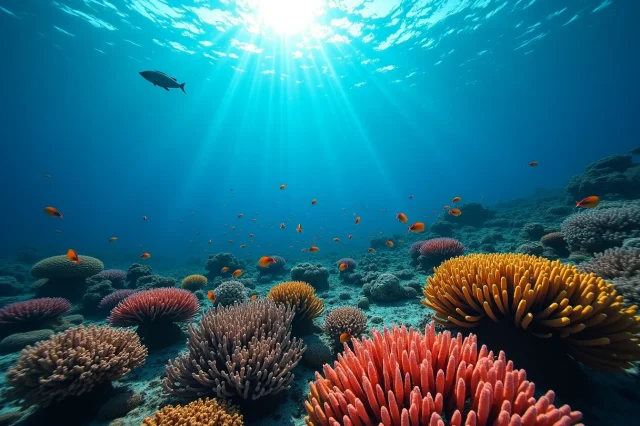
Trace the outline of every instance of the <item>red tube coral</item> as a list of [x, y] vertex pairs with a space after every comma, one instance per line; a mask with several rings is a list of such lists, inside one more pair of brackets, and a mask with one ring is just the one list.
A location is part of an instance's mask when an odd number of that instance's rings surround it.
[[514, 369], [513, 363], [507, 360], [502, 350], [497, 358], [484, 345], [478, 352], [476, 336], [472, 334], [463, 339], [461, 333], [453, 338], [450, 332], [435, 334], [435, 325], [426, 327], [425, 335], [410, 329], [393, 327], [390, 331], [385, 328], [382, 334], [377, 330], [372, 332], [373, 339], [352, 340], [353, 351], [347, 345], [332, 367], [324, 364], [324, 377], [316, 371], [316, 381], [309, 384], [311, 391], [305, 405], [308, 415], [306, 423], [314, 426], [401, 425], [445, 426], [444, 419], [452, 426], [517, 426], [574, 425], [581, 419], [581, 412], [572, 412], [567, 404], [557, 409], [553, 404], [555, 394], [551, 390], [536, 401], [534, 397], [535, 384], [526, 380], [526, 371]]
[[29, 322], [39, 322], [54, 319], [69, 312], [71, 308], [70, 302], [63, 298], [40, 298], [14, 303], [0, 309], [0, 324], [21, 324]]
[[137, 292], [129, 296], [118, 304], [111, 312], [109, 319], [110, 324], [116, 326], [131, 326], [160, 321], [177, 322], [182, 322], [190, 320], [196, 315], [199, 310], [199, 306], [197, 298], [189, 291], [177, 288], [159, 288]]

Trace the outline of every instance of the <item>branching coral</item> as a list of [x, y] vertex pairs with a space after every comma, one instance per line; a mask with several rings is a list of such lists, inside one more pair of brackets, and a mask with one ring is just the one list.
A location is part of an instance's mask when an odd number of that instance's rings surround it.
[[206, 398], [205, 400], [199, 399], [184, 406], [178, 405], [174, 406], [170, 405], [164, 407], [155, 413], [154, 417], [148, 417], [143, 420], [142, 426], [240, 426], [244, 426], [243, 417], [239, 412], [238, 408], [224, 401]]
[[592, 275], [580, 273], [575, 266], [532, 256], [517, 254], [475, 254], [449, 260], [436, 269], [434, 275], [428, 278], [423, 292], [425, 299], [421, 302], [436, 312], [434, 320], [445, 325], [456, 325], [462, 327], [476, 327], [488, 319], [498, 323], [506, 319], [513, 322], [515, 327], [532, 333], [540, 338], [560, 338], [571, 355], [584, 364], [598, 369], [620, 371], [631, 367], [633, 361], [640, 360], [640, 319], [637, 315], [638, 306], [624, 306], [622, 295], [618, 295], [614, 286]]
[[212, 395], [222, 398], [256, 399], [278, 393], [289, 388], [294, 377], [292, 370], [298, 363], [304, 351], [302, 340], [291, 339], [291, 325], [294, 315], [292, 308], [266, 299], [262, 299], [244, 304], [210, 309], [201, 319], [198, 324], [189, 326], [188, 351], [169, 363], [166, 368], [167, 377], [163, 381], [163, 387], [167, 393], [183, 397], [198, 397]]
[[496, 357], [483, 345], [478, 352], [477, 337], [472, 334], [463, 339], [461, 333], [454, 337], [448, 332], [435, 334], [435, 325], [427, 327], [424, 335], [411, 329], [401, 328], [384, 329], [383, 334], [375, 329], [371, 338], [353, 339], [353, 350], [347, 347], [332, 367], [324, 365], [324, 377], [316, 371], [316, 380], [310, 384], [310, 392], [305, 405], [308, 416], [305, 420], [308, 426], [371, 425], [375, 424], [388, 425], [444, 426], [445, 418], [451, 426], [520, 425], [573, 425], [581, 419], [580, 412], [572, 412], [568, 405], [557, 408], [553, 405], [555, 394], [551, 390], [537, 400], [534, 396], [535, 384], [526, 380], [526, 371], [514, 369], [512, 361], [507, 361], [503, 351]]
[[15, 399], [23, 401], [25, 405], [37, 404], [45, 407], [70, 395], [78, 395], [88, 392], [101, 383], [122, 378], [134, 368], [144, 364], [147, 354], [147, 350], [133, 331], [108, 327], [85, 327], [72, 328], [53, 336], [48, 340], [40, 342], [23, 350], [17, 364], [7, 372], [8, 395]]
[[328, 313], [325, 319], [324, 329], [327, 334], [335, 344], [339, 344], [340, 336], [345, 332], [349, 333], [352, 337], [357, 338], [367, 331], [367, 317], [361, 309], [354, 307], [339, 307]]
[[278, 303], [282, 303], [294, 309], [295, 313], [294, 326], [299, 326], [304, 329], [313, 319], [321, 315], [324, 310], [324, 304], [322, 299], [318, 298], [313, 287], [305, 282], [292, 281], [280, 283], [271, 288], [266, 297]]

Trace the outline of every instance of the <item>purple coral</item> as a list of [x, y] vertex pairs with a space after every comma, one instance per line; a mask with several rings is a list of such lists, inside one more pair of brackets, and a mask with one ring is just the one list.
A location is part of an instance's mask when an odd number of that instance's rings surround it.
[[409, 249], [409, 254], [412, 259], [417, 259], [420, 255], [419, 248], [427, 241], [425, 240], [421, 240], [412, 244]]
[[621, 246], [623, 241], [629, 238], [640, 237], [640, 206], [631, 205], [626, 207], [617, 207], [593, 210], [572, 215], [561, 224], [561, 228], [564, 238], [572, 249], [590, 252], [601, 252], [609, 248]]
[[427, 241], [419, 247], [419, 254], [426, 257], [441, 258], [444, 260], [464, 254], [465, 248], [458, 240], [451, 238], [436, 238]]
[[137, 290], [131, 289], [122, 289], [113, 292], [107, 295], [102, 299], [98, 305], [100, 309], [111, 309], [123, 300], [132, 294], [137, 292]]
[[54, 319], [69, 312], [71, 308], [70, 302], [63, 298], [39, 298], [30, 300], [14, 303], [0, 309], [0, 324], [7, 325], [15, 325], [27, 323], [38, 322]]
[[357, 263], [354, 259], [350, 258], [341, 258], [337, 263], [338, 268], [343, 263], [347, 265], [347, 268], [343, 271], [347, 271], [351, 272], [355, 270], [356, 269]]
[[113, 282], [111, 283], [116, 287], [123, 285], [127, 278], [127, 272], [122, 270], [114, 269], [105, 270], [95, 275], [106, 280]]
[[594, 258], [587, 262], [579, 265], [578, 269], [583, 272], [589, 273], [593, 273], [605, 279], [613, 279], [622, 277], [627, 278], [636, 275], [640, 276], [640, 248], [615, 248], [607, 250], [603, 253], [596, 254]]

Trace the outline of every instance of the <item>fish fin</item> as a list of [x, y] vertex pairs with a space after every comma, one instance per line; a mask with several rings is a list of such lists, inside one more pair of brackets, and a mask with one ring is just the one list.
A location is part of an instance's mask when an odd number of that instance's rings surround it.
[[167, 91], [170, 91], [169, 88], [165, 87], [163, 88]]
[[185, 92], [184, 87], [186, 83], [183, 83], [179, 85], [180, 89], [186, 94], [186, 90]]

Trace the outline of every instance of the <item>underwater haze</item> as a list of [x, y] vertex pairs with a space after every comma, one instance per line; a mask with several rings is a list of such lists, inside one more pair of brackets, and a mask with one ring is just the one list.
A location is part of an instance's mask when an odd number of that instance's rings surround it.
[[[568, 268], [596, 260], [609, 249], [639, 250], [640, 243], [623, 242], [640, 236], [640, 174], [639, 77], [640, 1], [621, 0], [0, 0], [0, 48], [2, 53], [0, 111], [0, 189], [2, 194], [0, 258], [0, 335], [0, 363], [6, 371], [18, 360], [24, 347], [76, 326], [138, 326], [136, 335], [150, 348], [146, 364], [113, 386], [139, 396], [134, 408], [110, 417], [95, 408], [68, 420], [72, 424], [137, 425], [173, 400], [178, 391], [163, 391], [164, 364], [185, 349], [187, 324], [203, 317], [209, 307], [226, 305], [254, 309], [282, 281], [307, 281], [324, 300], [309, 335], [283, 320], [303, 342], [335, 340], [346, 342], [393, 324], [424, 328], [431, 314], [441, 330], [469, 331], [459, 323], [489, 320], [482, 300], [465, 307], [461, 290], [437, 303], [433, 268], [461, 254], [520, 254], [536, 256], [536, 262], [562, 262]], [[97, 304], [115, 290], [152, 291], [175, 286], [189, 295], [163, 295], [197, 311], [171, 323], [179, 337], [159, 350], [153, 347], [141, 307], [129, 322], [112, 320], [115, 314]], [[326, 356], [291, 364], [292, 386], [263, 418], [250, 418], [245, 399], [201, 392], [237, 404], [246, 424], [329, 425], [302, 401], [325, 362], [333, 365], [339, 351], [329, 341]], [[584, 388], [628, 389], [616, 415], [605, 396], [600, 403], [562, 388], [505, 347], [541, 386], [536, 395], [553, 386], [561, 401], [582, 412], [584, 424], [628, 425], [640, 398], [638, 373], [595, 379]], [[640, 330], [628, 330], [631, 341], [605, 362], [592, 361], [602, 353], [564, 352], [580, 380], [589, 368], [631, 371]], [[43, 420], [24, 408], [53, 409], [23, 389], [9, 373], [0, 387], [22, 397], [4, 396], [0, 414], [19, 424], [37, 424]], [[22, 316], [8, 307], [44, 297], [63, 297], [71, 304], [54, 316], [61, 324], [15, 325]], [[640, 252], [631, 251], [624, 272], [608, 274], [590, 266], [580, 270], [629, 290], [619, 290], [628, 306], [640, 300]], [[621, 209], [613, 227], [597, 228], [589, 238], [616, 232], [615, 243], [595, 245], [571, 236], [591, 228], [574, 217]], [[323, 325], [328, 312], [344, 306], [364, 311], [367, 331]], [[228, 304], [216, 289], [233, 278], [242, 287]], [[451, 237], [433, 258], [423, 242]], [[616, 337], [590, 334], [586, 346], [618, 341]], [[574, 304], [572, 322], [580, 317], [591, 287]], [[102, 270], [121, 269], [122, 284], [98, 274]], [[202, 275], [202, 287], [189, 288], [184, 277]], [[388, 424], [368, 406], [358, 413], [371, 413], [371, 424]], [[557, 337], [548, 322], [533, 334]], [[629, 323], [640, 321], [633, 307], [626, 307]], [[549, 313], [544, 308], [530, 314], [534, 323]], [[579, 416], [563, 412], [566, 424], [577, 424]], [[62, 271], [38, 262], [63, 262]], [[69, 279], [64, 291], [55, 288], [59, 279]], [[553, 233], [561, 245], [541, 241]], [[353, 258], [359, 269], [343, 263], [341, 258]], [[486, 339], [496, 354], [503, 348]], [[409, 425], [395, 416], [390, 424]], [[352, 424], [336, 415], [338, 425]], [[59, 419], [55, 410], [44, 418]], [[450, 425], [452, 413], [441, 416]]]

